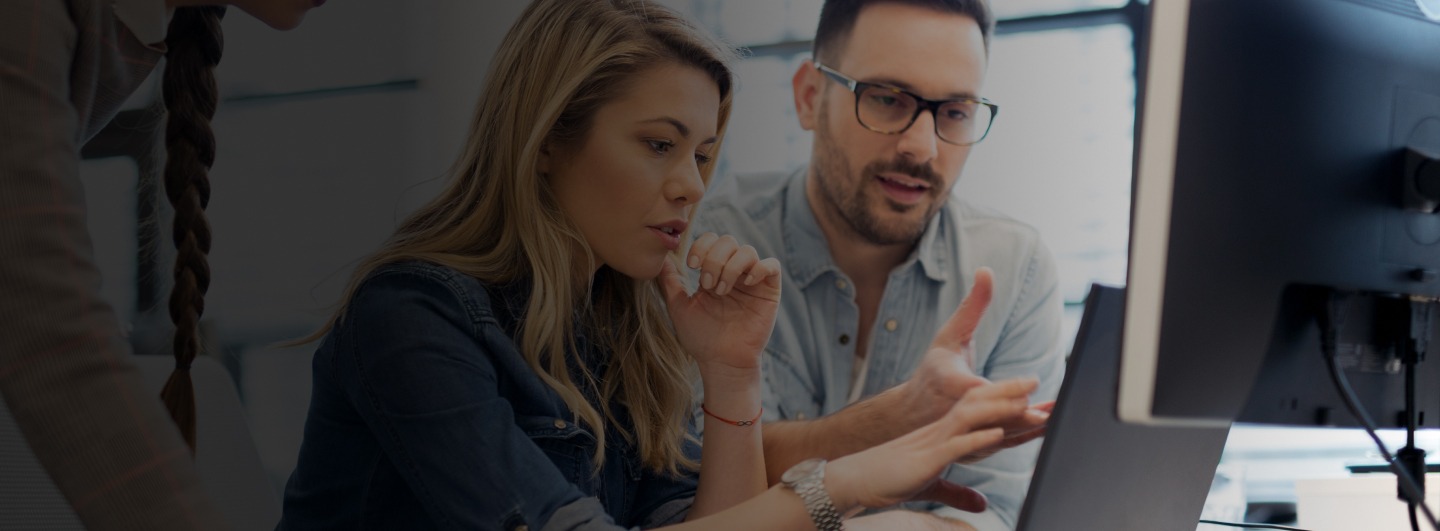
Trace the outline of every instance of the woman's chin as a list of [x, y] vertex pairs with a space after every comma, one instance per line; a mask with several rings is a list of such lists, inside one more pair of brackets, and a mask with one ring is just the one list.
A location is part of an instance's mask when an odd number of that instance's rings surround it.
[[640, 280], [651, 280], [658, 279], [663, 273], [664, 259], [653, 262], [653, 264], [645, 268], [644, 274], [641, 276], [631, 277]]
[[637, 260], [628, 264], [611, 264], [612, 269], [629, 278], [642, 281], [656, 279], [660, 277], [663, 271], [666, 258], [663, 256], [657, 259], [648, 261]]

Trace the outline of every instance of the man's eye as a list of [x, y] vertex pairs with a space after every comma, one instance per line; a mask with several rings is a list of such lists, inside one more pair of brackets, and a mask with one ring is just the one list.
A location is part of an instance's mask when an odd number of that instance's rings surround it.
[[946, 112], [946, 118], [957, 121], [963, 121], [969, 118], [969, 114], [963, 110], [957, 109], [952, 109]]
[[892, 106], [898, 103], [898, 98], [894, 96], [886, 95], [875, 95], [877, 96], [872, 96], [872, 100], [879, 104], [883, 106]]

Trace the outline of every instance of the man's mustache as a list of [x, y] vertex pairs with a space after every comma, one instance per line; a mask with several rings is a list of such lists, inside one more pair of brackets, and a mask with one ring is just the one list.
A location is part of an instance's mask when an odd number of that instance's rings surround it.
[[936, 171], [928, 164], [920, 164], [903, 159], [880, 162], [873, 162], [865, 167], [866, 174], [873, 175], [883, 173], [900, 173], [928, 183], [932, 189], [938, 190], [942, 184], [942, 180]]

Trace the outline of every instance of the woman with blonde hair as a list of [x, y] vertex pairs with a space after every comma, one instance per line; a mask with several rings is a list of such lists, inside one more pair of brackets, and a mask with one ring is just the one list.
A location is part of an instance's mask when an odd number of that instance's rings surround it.
[[[857, 508], [886, 506], [914, 498], [953, 500], [957, 489], [936, 479], [946, 464], [1000, 439], [1000, 430], [968, 431], [1023, 412], [1030, 382], [1009, 382], [970, 392], [965, 408], [924, 429], [868, 451], [834, 461], [814, 472], [828, 474], [804, 488], [767, 487], [760, 436], [760, 357], [775, 319], [781, 265], [728, 237], [701, 236], [679, 260], [689, 219], [714, 169], [732, 99], [731, 53], [669, 10], [646, 0], [537, 0], [522, 13], [497, 52], [462, 156], [444, 193], [407, 219], [381, 250], [358, 267], [339, 313], [314, 338], [324, 337], [314, 357], [314, 387], [299, 461], [286, 489], [282, 528], [604, 529], [674, 525], [699, 529], [796, 529]], [[704, 446], [693, 435], [691, 375], [698, 373], [704, 390]], [[680, 280], [682, 267], [698, 270], [702, 288], [689, 294]]]

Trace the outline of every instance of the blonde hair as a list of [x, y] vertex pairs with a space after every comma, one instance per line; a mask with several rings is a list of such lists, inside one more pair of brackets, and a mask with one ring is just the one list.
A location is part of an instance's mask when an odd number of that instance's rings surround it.
[[[536, 0], [509, 31], [494, 58], [471, 125], [469, 139], [444, 192], [408, 218], [386, 244], [357, 268], [342, 300], [348, 301], [365, 277], [382, 265], [411, 259], [440, 264], [491, 283], [529, 281], [531, 293], [516, 336], [525, 361], [597, 437], [596, 469], [603, 463], [607, 426], [637, 446], [647, 468], [672, 473], [697, 465], [682, 452], [693, 407], [693, 363], [677, 341], [656, 279], [634, 280], [605, 267], [592, 279], [595, 268], [585, 239], [559, 209], [537, 164], [542, 147], [561, 148], [583, 140], [597, 110], [625, 90], [634, 74], [669, 61], [703, 70], [717, 82], [721, 96], [717, 134], [722, 138], [732, 102], [731, 64], [736, 54], [670, 10], [646, 0]], [[610, 356], [603, 374], [593, 374], [584, 363], [575, 363], [579, 380], [571, 377], [577, 314], [595, 344]], [[627, 427], [609, 405], [623, 403], [632, 421]], [[311, 339], [327, 333], [343, 316], [343, 309]], [[715, 162], [700, 166], [701, 178], [708, 184]], [[590, 403], [582, 389], [590, 391], [597, 403]]]

